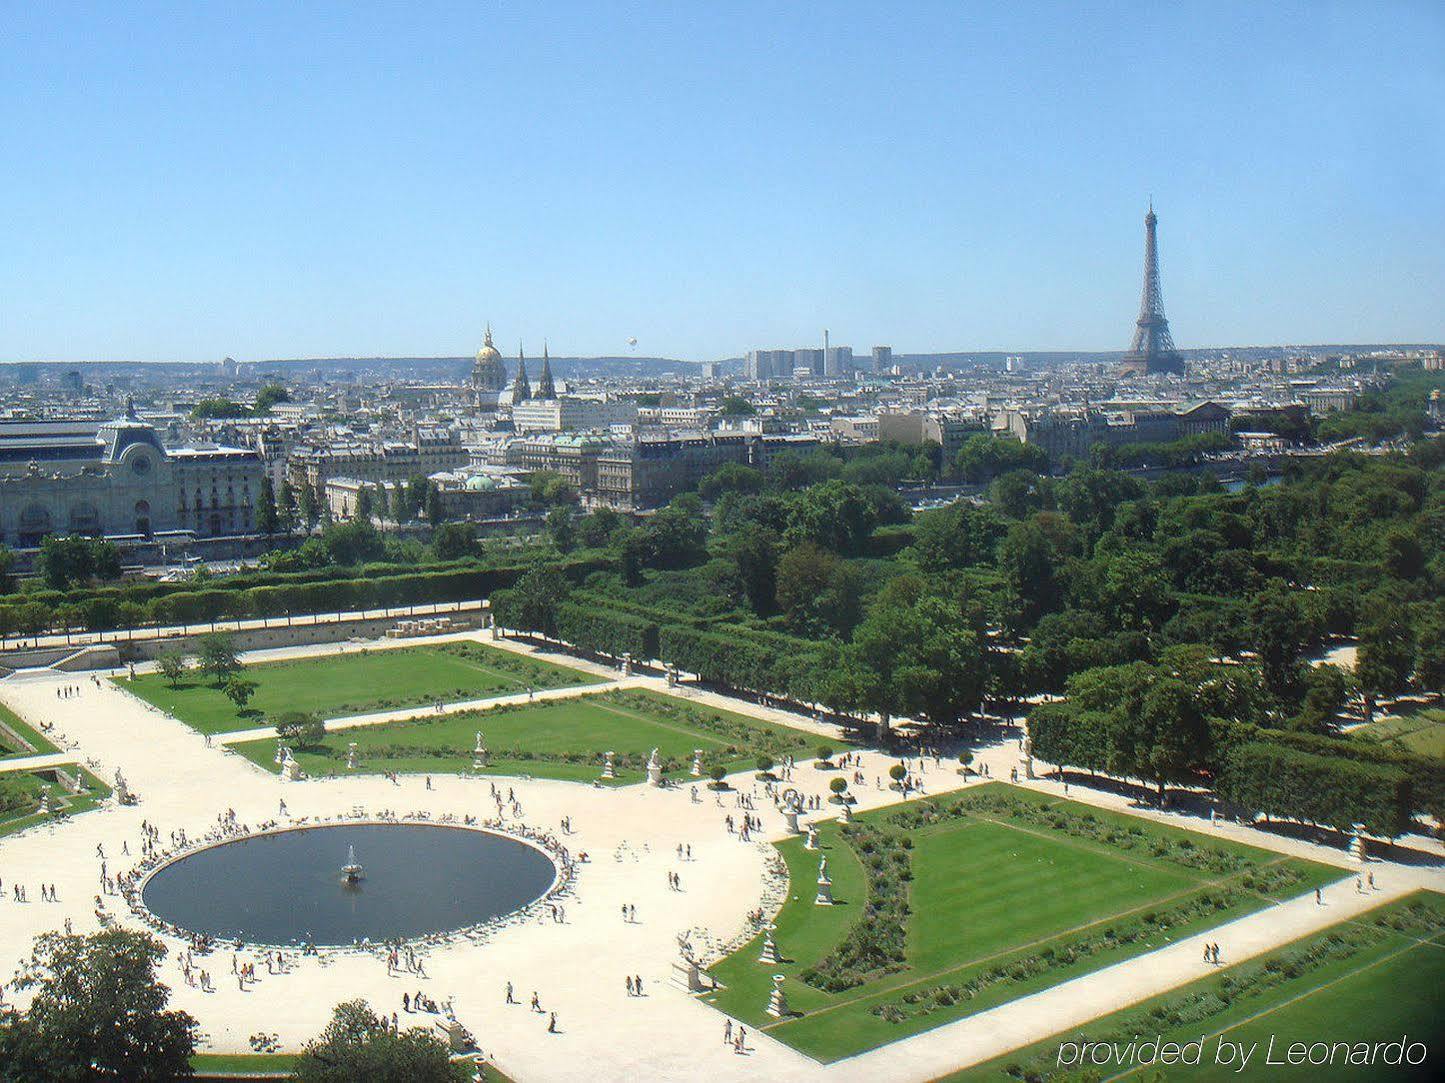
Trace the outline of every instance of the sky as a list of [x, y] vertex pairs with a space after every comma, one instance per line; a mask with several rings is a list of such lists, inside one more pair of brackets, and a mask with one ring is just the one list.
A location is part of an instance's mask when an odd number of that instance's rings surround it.
[[628, 353], [706, 360], [821, 341], [900, 351], [1126, 349], [1139, 303], [1144, 213], [1151, 195], [1158, 213], [1164, 304], [1179, 346], [1445, 341], [1445, 5], [1438, 2], [1113, 4], [609, 2], [64, 4], [0, 0], [0, 360], [140, 360], [468, 354], [490, 320], [504, 352]]

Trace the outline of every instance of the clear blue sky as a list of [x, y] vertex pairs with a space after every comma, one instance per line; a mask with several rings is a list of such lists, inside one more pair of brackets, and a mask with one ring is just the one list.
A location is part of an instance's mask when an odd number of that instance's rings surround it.
[[0, 359], [188, 359], [474, 352], [489, 318], [503, 347], [575, 353], [641, 352], [704, 360], [760, 346], [807, 344], [831, 327], [834, 342], [922, 349], [1125, 349], [1138, 304], [1143, 210], [1151, 193], [1159, 213], [1165, 305], [1180, 345], [1445, 340], [1445, 3], [936, 4], [506, 3], [66, 5], [8, 0], [0, 45]]

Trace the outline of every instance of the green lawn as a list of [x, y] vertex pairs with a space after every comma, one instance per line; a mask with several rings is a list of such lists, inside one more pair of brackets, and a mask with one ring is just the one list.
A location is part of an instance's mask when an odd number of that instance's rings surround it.
[[[358, 772], [454, 772], [471, 769], [476, 731], [481, 730], [492, 757], [487, 773], [544, 777], [585, 783], [598, 779], [604, 751], [615, 751], [619, 786], [645, 778], [643, 767], [652, 748], [657, 747], [670, 778], [687, 778], [694, 749], [703, 749], [704, 769], [720, 764], [730, 771], [753, 765], [760, 752], [779, 760], [783, 754], [810, 756], [819, 740], [812, 735], [763, 720], [643, 690], [614, 690], [547, 702], [510, 705], [446, 715], [423, 715], [405, 722], [355, 727], [328, 734], [321, 747], [295, 750], [304, 771], [311, 775], [346, 774], [347, 745], [354, 740], [358, 746]], [[268, 739], [231, 745], [232, 749], [274, 772], [276, 741]]]
[[1350, 731], [1350, 736], [1356, 739], [1377, 741], [1390, 747], [1428, 757], [1445, 758], [1445, 709], [1434, 707], [1423, 707], [1405, 714], [1387, 717]]
[[[776, 968], [758, 963], [759, 937], [712, 970], [725, 988], [710, 996], [716, 1007], [822, 1061], [837, 1060], [937, 1026], [1173, 942], [1340, 877], [1339, 870], [999, 784], [974, 789], [960, 798], [914, 802], [860, 816], [852, 830], [833, 823], [822, 827], [822, 838], [840, 907], [813, 905], [818, 858], [793, 839], [779, 846], [795, 887], [777, 919], [776, 941], [786, 961]], [[862, 922], [868, 886], [864, 862], [909, 872], [885, 878], [884, 889], [907, 893], [902, 938], [891, 937], [885, 911]], [[763, 1013], [773, 972], [784, 974], [793, 1018], [775, 1021]], [[851, 958], [865, 959], [859, 967], [838, 966]]]
[[[63, 768], [73, 775], [77, 770], [84, 776], [86, 791], [79, 795], [71, 795], [57, 782], [54, 769], [0, 773], [0, 836], [17, 832], [41, 822], [88, 811], [110, 795], [110, 787], [86, 769], [70, 763]], [[42, 789], [45, 784], [50, 784], [52, 805], [57, 811], [43, 816], [38, 810]]]
[[457, 641], [440, 644], [410, 647], [355, 649], [342, 654], [247, 665], [243, 673], [258, 686], [244, 714], [212, 682], [196, 673], [174, 688], [160, 673], [114, 679], [122, 687], [203, 733], [218, 733], [267, 725], [266, 717], [294, 710], [331, 718], [426, 704], [438, 700], [451, 702], [513, 694], [531, 687], [539, 690], [601, 683], [599, 678], [575, 670], [471, 641]]
[[0, 728], [0, 760], [51, 753], [58, 751], [55, 745], [4, 705], [0, 703], [0, 722], [3, 726], [16, 733], [33, 747], [28, 749], [11, 737], [5, 728]]
[[[1062, 1042], [1126, 1043], [1136, 1038], [1203, 1043], [1198, 1066], [1174, 1069], [1180, 1077], [1205, 1083], [1241, 1078], [1231, 1066], [1219, 1064], [1221, 1041], [1256, 1049], [1242, 1078], [1267, 1078], [1403, 1080], [1429, 1077], [1386, 1066], [1266, 1066], [1270, 1038], [1274, 1036], [1276, 1061], [1291, 1042], [1390, 1042], [1406, 1035], [1430, 1045], [1426, 1068], [1438, 1065], [1443, 1050], [1438, 1041], [1445, 1002], [1445, 896], [1423, 891], [1349, 922], [1097, 1020], [1078, 1031], [1067, 1032], [948, 1077], [945, 1083], [999, 1083], [1019, 1079], [1063, 1081], [1083, 1078], [1076, 1069], [1059, 1065]], [[1090, 1078], [1149, 1080], [1159, 1068], [1115, 1066]]]
[[295, 1054], [196, 1054], [191, 1057], [191, 1065], [198, 1075], [289, 1074], [297, 1058]]

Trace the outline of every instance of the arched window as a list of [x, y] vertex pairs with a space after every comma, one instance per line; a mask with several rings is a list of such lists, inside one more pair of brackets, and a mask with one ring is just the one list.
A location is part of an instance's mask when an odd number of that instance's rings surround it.
[[39, 504], [33, 504], [26, 507], [21, 513], [19, 520], [19, 541], [22, 546], [37, 545], [44, 536], [52, 532], [52, 520], [48, 508]]

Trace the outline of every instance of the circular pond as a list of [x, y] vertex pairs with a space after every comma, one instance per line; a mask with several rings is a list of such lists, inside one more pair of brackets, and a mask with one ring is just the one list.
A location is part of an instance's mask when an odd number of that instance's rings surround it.
[[[513, 837], [473, 829], [436, 825], [360, 823], [288, 830], [212, 846], [180, 858], [154, 872], [141, 887], [142, 902], [156, 917], [191, 932], [264, 944], [347, 945], [360, 940], [409, 939], [479, 924], [523, 907], [544, 895], [554, 883], [557, 867], [541, 849]], [[349, 877], [345, 869], [353, 855], [359, 868]]]

